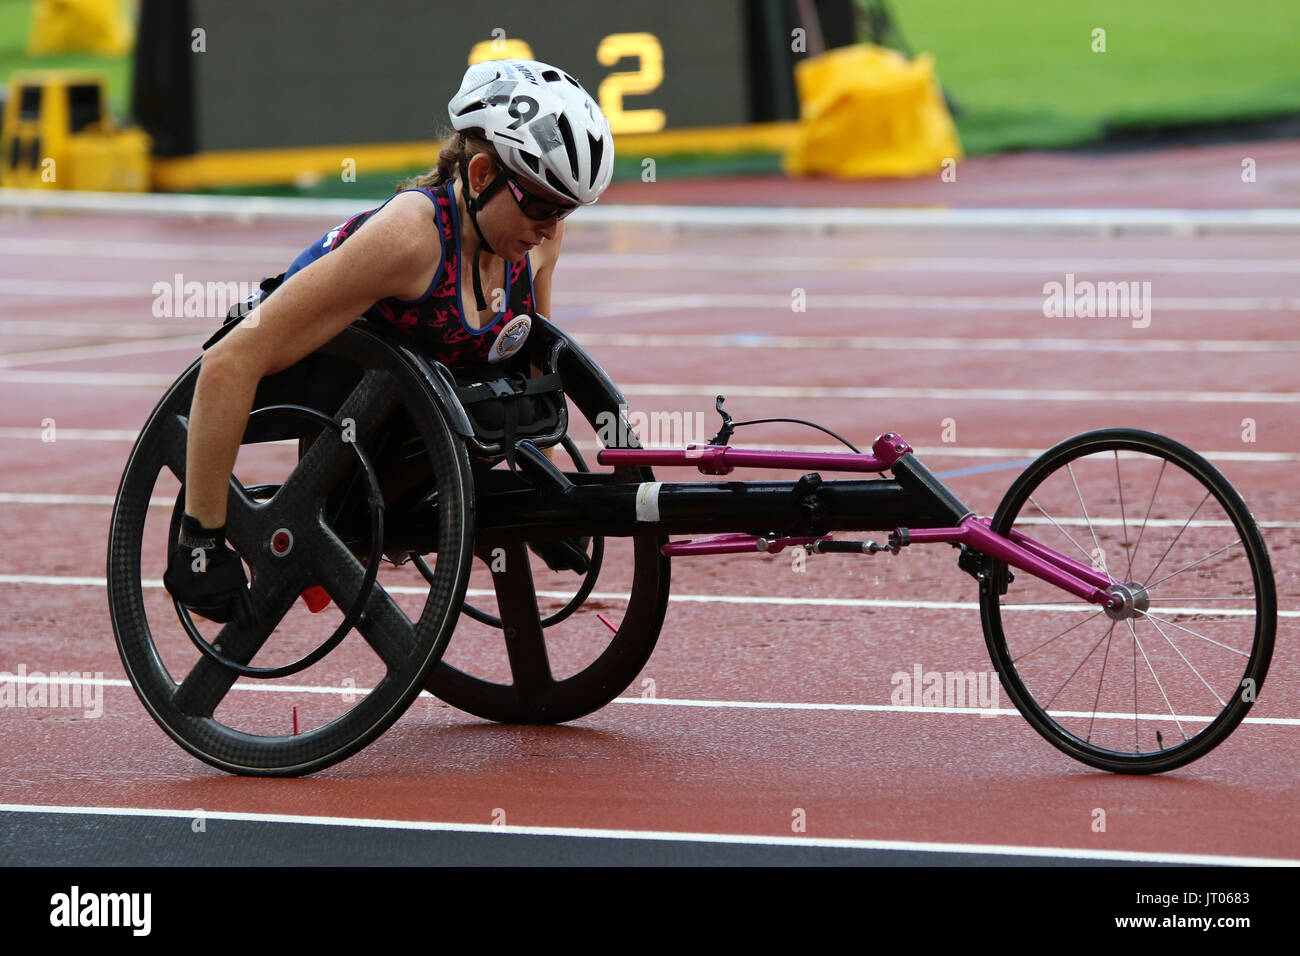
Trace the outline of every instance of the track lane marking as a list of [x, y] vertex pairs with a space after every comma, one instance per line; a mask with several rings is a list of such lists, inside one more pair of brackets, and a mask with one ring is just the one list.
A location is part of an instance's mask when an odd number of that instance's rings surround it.
[[[823, 598], [794, 596], [669, 594], [669, 603], [701, 603], [893, 609], [959, 610], [979, 610], [978, 602], [856, 598]], [[0, 585], [30, 584], [75, 587], [107, 587], [106, 577], [11, 574], [0, 574]], [[1003, 611], [1095, 613], [1097, 609], [1087, 603], [1071, 604], [1005, 605]], [[1185, 607], [1162, 607], [1162, 614], [1247, 614], [1251, 612], [1189, 606]], [[427, 596], [429, 587], [394, 585], [384, 587], [389, 594]], [[626, 593], [593, 591], [589, 597], [598, 600], [622, 602], [629, 600]], [[568, 601], [573, 592], [538, 589], [537, 596], [559, 601]], [[468, 588], [466, 597], [493, 597], [496, 591], [490, 589]], [[145, 589], [163, 589], [162, 579], [143, 579], [141, 583]], [[1278, 609], [1278, 617], [1300, 617], [1300, 610]]]
[[[869, 336], [812, 335], [796, 336], [749, 332], [727, 334], [602, 332], [583, 330], [581, 344], [608, 347], [719, 348], [729, 350], [737, 348], [785, 350], [796, 349], [826, 350], [971, 351], [1151, 352], [1270, 353], [1281, 351], [1300, 351], [1300, 340], [1226, 339], [1090, 339], [1053, 337]], [[44, 321], [0, 320], [0, 335], [63, 337], [95, 336], [155, 339], [207, 335], [212, 330], [206, 326], [200, 331], [178, 331], [175, 320], [168, 323], [92, 323], [52, 319]], [[215, 323], [214, 319], [196, 320]]]
[[[364, 828], [563, 837], [591, 839], [643, 840], [774, 846], [813, 846], [827, 848], [1036, 857], [1057, 857], [1070, 859], [1217, 866], [1300, 866], [1300, 859], [1053, 847], [840, 838], [675, 831], [471, 823], [257, 813], [203, 809], [202, 814], [206, 820], [360, 827]], [[0, 804], [0, 812], [152, 817], [192, 820], [197, 811], [165, 808]]]
[[[906, 714], [995, 717], [1022, 717], [1015, 708], [995, 708], [775, 701], [736, 701], [713, 699], [691, 699], [618, 697], [611, 700], [612, 704], [706, 709]], [[33, 673], [20, 677], [2, 671], [16, 684], [57, 685], [110, 688], [132, 688], [129, 680], [121, 678], [99, 678], [67, 675], [55, 669], [32, 668]], [[331, 696], [365, 696], [374, 688], [349, 686], [339, 687], [324, 685], [282, 685], [259, 682], [233, 684], [233, 691], [256, 693], [280, 693]], [[1054, 717], [1093, 717], [1106, 720], [1133, 720], [1135, 715], [1129, 712], [1097, 712], [1051, 711]], [[1209, 715], [1142, 713], [1137, 718], [1150, 721], [1176, 720], [1208, 723], [1215, 718]], [[1300, 718], [1272, 717], [1245, 717], [1243, 723], [1265, 726], [1300, 727]], [[418, 696], [430, 699], [438, 699], [423, 689]]]
[[[1090, 258], [882, 256], [789, 256], [710, 254], [572, 252], [566, 255], [567, 266], [590, 269], [616, 268], [643, 271], [665, 271], [846, 272], [944, 272], [999, 273], [1108, 271], [1129, 274], [1290, 274], [1300, 272], [1300, 261], [1291, 259], [1203, 258]], [[302, 251], [301, 247], [208, 243], [184, 245], [128, 240], [90, 240], [57, 237], [15, 238], [0, 236], [0, 252], [12, 258], [52, 256], [110, 260], [131, 259], [171, 261], [179, 259], [260, 263], [292, 261]]]
[[727, 334], [590, 332], [583, 329], [580, 344], [597, 347], [658, 348], [792, 350], [931, 351], [1056, 352], [1185, 353], [1265, 353], [1300, 351], [1300, 340], [1158, 339], [1081, 339], [1054, 337], [992, 338], [949, 336], [797, 336], [747, 332]]
[[[19, 504], [65, 506], [112, 506], [115, 502], [114, 496], [46, 493], [32, 493], [0, 492], [0, 504]], [[1029, 517], [1021, 519], [1017, 524], [1042, 526], [1057, 525], [1084, 527], [1120, 527], [1134, 522], [1123, 519], [1093, 516], [1090, 520], [1082, 518], [1064, 518], [1052, 519]], [[1163, 519], [1155, 518], [1144, 522], [1149, 527], [1187, 527], [1196, 528], [1219, 527], [1226, 528], [1232, 525], [1225, 519], [1193, 520], [1189, 522], [1182, 519]], [[1274, 521], [1256, 521], [1260, 529], [1291, 529], [1300, 528], [1300, 521]], [[172, 508], [175, 504], [175, 498], [156, 497], [149, 500], [149, 507]]]
[[[789, 313], [791, 299], [787, 293], [682, 293], [666, 297], [649, 291], [624, 293], [629, 298], [611, 298], [608, 293], [565, 293], [555, 296], [558, 307], [588, 306], [603, 315], [708, 309], [769, 309]], [[1043, 315], [1044, 295], [1020, 296], [966, 294], [958, 295], [861, 294], [824, 293], [813, 291], [808, 297], [810, 306], [862, 311], [891, 310], [1030, 311]], [[14, 279], [0, 277], [0, 296], [35, 297], [49, 300], [103, 298], [153, 300], [153, 283], [147, 281]], [[1165, 312], [1196, 311], [1300, 311], [1300, 298], [1268, 296], [1236, 297], [1163, 296], [1151, 299], [1150, 310]]]
[[[914, 446], [914, 452], [918, 457], [939, 459], [948, 458], [995, 458], [1016, 460], [1039, 457], [1047, 448], [1012, 448], [942, 445], [938, 446]], [[1211, 461], [1234, 461], [1260, 463], [1300, 463], [1300, 453], [1280, 452], [1219, 450], [1199, 453]], [[82, 441], [115, 441], [134, 442], [140, 433], [136, 430], [118, 429], [82, 429], [59, 427], [57, 434], [59, 440]], [[802, 452], [843, 452], [843, 446], [745, 442], [745, 449]], [[0, 439], [42, 440], [43, 429], [39, 427], [0, 426]], [[604, 446], [594, 441], [580, 440], [575, 443], [581, 451], [601, 451]]]
[[[1300, 404], [1300, 392], [1069, 389], [912, 387], [866, 387], [753, 385], [733, 384], [684, 385], [647, 383], [631, 383], [620, 387], [624, 396], [700, 396], [712, 399], [721, 393], [732, 397], [795, 400], [841, 400], [984, 401], [1103, 403], [1264, 404]], [[0, 369], [0, 384], [59, 385], [77, 387], [137, 387], [162, 390], [170, 386], [176, 376], [145, 373], [30, 371]]]

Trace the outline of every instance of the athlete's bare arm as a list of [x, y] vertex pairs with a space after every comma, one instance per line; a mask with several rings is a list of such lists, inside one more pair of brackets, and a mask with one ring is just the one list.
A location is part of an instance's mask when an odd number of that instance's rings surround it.
[[551, 303], [552, 280], [555, 263], [558, 259], [564, 234], [564, 221], [556, 223], [557, 228], [554, 237], [543, 241], [530, 255], [533, 273], [533, 284], [536, 313], [552, 320]]
[[377, 301], [386, 297], [416, 298], [426, 290], [440, 264], [441, 246], [431, 202], [422, 193], [400, 193], [342, 244], [295, 274], [204, 355], [190, 414], [186, 469], [186, 511], [208, 528], [225, 525], [229, 480], [259, 380], [266, 375], [281, 371], [328, 342]]

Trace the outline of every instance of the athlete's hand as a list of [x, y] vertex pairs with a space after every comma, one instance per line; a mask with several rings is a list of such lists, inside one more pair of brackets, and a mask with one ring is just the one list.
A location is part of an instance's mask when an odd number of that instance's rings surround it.
[[225, 542], [225, 528], [205, 529], [192, 516], [184, 515], [178, 544], [171, 551], [163, 582], [169, 593], [191, 611], [218, 623], [226, 623], [234, 619], [243, 628], [251, 627], [255, 617], [243, 566], [237, 554]]

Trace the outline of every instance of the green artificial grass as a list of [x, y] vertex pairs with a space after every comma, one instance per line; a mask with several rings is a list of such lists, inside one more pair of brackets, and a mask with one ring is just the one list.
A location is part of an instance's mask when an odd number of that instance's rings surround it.
[[[1295, 49], [1300, 30], [1300, 5], [1291, 0], [1092, 0], [1086, 3], [1046, 0], [884, 0], [895, 25], [911, 51], [933, 53], [941, 84], [958, 109], [956, 120], [967, 153], [975, 154], [1011, 148], [1067, 146], [1094, 142], [1125, 131], [1300, 114], [1300, 58]], [[1105, 52], [1093, 52], [1095, 29], [1105, 30]]]

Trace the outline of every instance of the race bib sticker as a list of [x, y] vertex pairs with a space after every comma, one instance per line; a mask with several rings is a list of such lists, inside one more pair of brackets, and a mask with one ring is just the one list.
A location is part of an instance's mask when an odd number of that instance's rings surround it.
[[528, 337], [531, 327], [531, 319], [526, 315], [521, 315], [513, 319], [503, 327], [491, 347], [488, 359], [490, 363], [500, 362], [514, 354], [520, 349]]
[[644, 482], [639, 485], [636, 497], [636, 520], [640, 522], [656, 522], [660, 520], [659, 503], [659, 495], [662, 482]]

